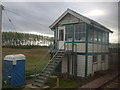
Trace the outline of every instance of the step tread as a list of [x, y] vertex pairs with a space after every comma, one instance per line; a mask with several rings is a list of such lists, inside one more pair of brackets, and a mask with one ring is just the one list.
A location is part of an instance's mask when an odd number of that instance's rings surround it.
[[36, 82], [32, 84], [35, 86], [42, 87], [44, 85]]
[[44, 83], [44, 80], [38, 79], [36, 80], [35, 81], [35, 82]]

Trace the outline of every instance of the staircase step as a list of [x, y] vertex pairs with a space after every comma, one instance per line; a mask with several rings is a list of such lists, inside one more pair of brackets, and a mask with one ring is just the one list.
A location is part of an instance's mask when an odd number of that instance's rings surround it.
[[45, 68], [55, 68], [56, 65], [49, 65]]
[[61, 53], [56, 54], [62, 56], [65, 54], [63, 53], [59, 52]]
[[53, 72], [55, 68], [58, 64], [59, 63], [61, 62], [62, 58], [64, 55], [64, 50], [62, 50], [58, 51], [58, 52], [54, 58], [50, 61], [42, 73], [41, 72], [39, 76], [37, 76], [37, 78], [34, 82], [36, 83], [33, 83], [34, 86], [43, 87], [43, 86], [46, 82], [48, 78]]
[[60, 60], [62, 58], [58, 57], [55, 57], [54, 60], [59, 59]]
[[47, 71], [51, 71], [55, 69], [53, 68], [48, 68], [48, 67], [44, 70]]
[[45, 79], [50, 75], [45, 74], [47, 73], [42, 73], [42, 75], [37, 76], [37, 79]]
[[36, 82], [31, 85], [41, 87], [44, 85]]
[[64, 56], [57, 56], [54, 58], [62, 58]]
[[35, 82], [44, 83], [44, 80], [38, 79], [36, 80], [35, 81]]
[[45, 74], [51, 74], [51, 72], [49, 71], [44, 71]]
[[53, 63], [49, 63], [47, 67], [50, 66], [55, 66], [55, 65], [54, 61]]

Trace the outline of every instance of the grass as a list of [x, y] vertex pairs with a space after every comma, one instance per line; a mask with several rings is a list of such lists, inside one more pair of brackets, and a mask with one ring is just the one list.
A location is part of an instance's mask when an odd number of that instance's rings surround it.
[[[34, 65], [38, 65], [37, 66], [36, 70], [39, 71], [41, 71], [46, 65], [49, 61], [50, 59], [50, 55], [46, 55], [48, 56], [43, 59], [41, 59], [47, 52], [47, 51], [50, 49], [46, 47], [40, 48], [42, 47], [38, 48], [32, 48], [30, 49], [26, 48], [28, 49], [23, 48], [25, 49], [22, 49], [18, 48], [20, 49], [14, 48], [5, 48], [4, 46], [3, 51], [3, 58], [5, 55], [14, 54], [24, 54], [26, 57], [26, 74], [27, 76], [35, 73], [35, 68], [36, 66]], [[76, 87], [81, 86], [81, 85], [93, 80], [96, 78], [97, 78], [103, 75], [104, 74], [98, 73], [93, 76], [95, 77], [89, 77], [85, 80], [77, 79], [66, 78], [68, 79], [62, 77], [58, 77], [60, 78], [60, 81], [59, 88], [72, 88]], [[48, 81], [48, 85], [52, 86], [51, 87], [51, 88], [55, 86], [55, 79], [49, 79]], [[8, 86], [4, 86], [4, 88], [14, 88], [14, 87]], [[20, 88], [20, 89], [24, 87], [24, 86], [20, 87], [15, 87], [16, 88]], [[30, 78], [27, 79], [32, 80], [35, 78], [32, 79]]]
[[[24, 54], [26, 57], [26, 74], [27, 76], [35, 73], [36, 72], [35, 69], [35, 67], [37, 71], [41, 71], [44, 67], [49, 61], [50, 59], [50, 55], [46, 55], [48, 56], [43, 59], [41, 59], [47, 52], [47, 51], [50, 49], [46, 47], [40, 48], [42, 47], [38, 48], [26, 49], [22, 49], [18, 48], [20, 49], [12, 48], [4, 48], [2, 49], [3, 51], [2, 50], [3, 54], [2, 52], [3, 59], [6, 55], [15, 54]], [[36, 67], [37, 64], [37, 69]]]
[[[76, 79], [66, 78], [68, 79], [61, 77], [59, 77], [59, 88], [71, 88], [78, 87], [81, 83], [82, 85], [82, 81], [80, 79]], [[56, 86], [56, 79], [53, 79], [49, 78], [47, 83], [48, 87], [49, 85], [51, 89], [52, 88]]]
[[23, 90], [24, 88], [24, 86], [13, 86], [7, 85], [3, 85], [3, 86], [2, 90], [7, 90], [9, 89], [12, 90], [10, 89], [15, 90]]

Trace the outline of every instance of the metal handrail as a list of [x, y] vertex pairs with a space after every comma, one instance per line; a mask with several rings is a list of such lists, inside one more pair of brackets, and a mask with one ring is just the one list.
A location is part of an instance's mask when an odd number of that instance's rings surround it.
[[35, 70], [37, 75], [37, 70], [36, 69], [40, 62], [40, 61], [44, 59], [54, 47], [57, 43], [55, 43], [48, 51], [39, 61], [35, 66]]
[[48, 65], [54, 58], [58, 53], [60, 50], [64, 45], [64, 44], [60, 47], [59, 51], [58, 49], [57, 51], [50, 61], [48, 63], [44, 69], [43, 68], [42, 73], [46, 68]]

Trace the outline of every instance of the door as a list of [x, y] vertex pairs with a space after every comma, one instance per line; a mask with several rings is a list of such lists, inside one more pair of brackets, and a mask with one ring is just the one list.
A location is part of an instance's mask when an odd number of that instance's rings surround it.
[[58, 49], [64, 49], [65, 36], [65, 26], [60, 26], [62, 27], [58, 27]]

